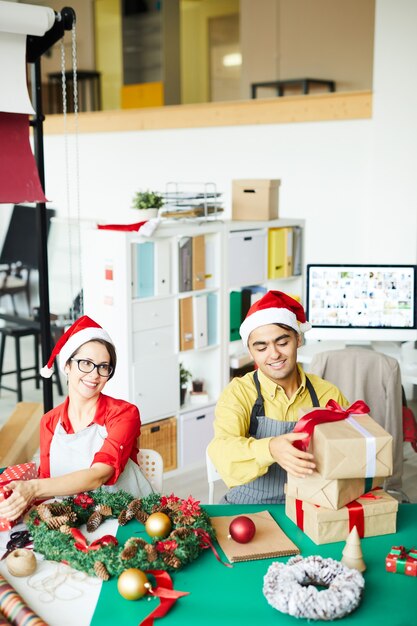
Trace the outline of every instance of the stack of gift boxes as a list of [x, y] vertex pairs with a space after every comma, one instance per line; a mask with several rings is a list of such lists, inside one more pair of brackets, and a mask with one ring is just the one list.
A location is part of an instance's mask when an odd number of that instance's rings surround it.
[[398, 501], [380, 488], [386, 478], [392, 474], [392, 436], [365, 412], [370, 409], [360, 402], [352, 406], [352, 410], [361, 410], [362, 414], [347, 411], [327, 405], [326, 409], [315, 409], [307, 414], [297, 425], [296, 430], [309, 430], [308, 451], [313, 453], [316, 469], [313, 474], [301, 479], [289, 475], [286, 487], [286, 513], [317, 545], [346, 540], [351, 529], [356, 526], [360, 536], [365, 537], [395, 533]]

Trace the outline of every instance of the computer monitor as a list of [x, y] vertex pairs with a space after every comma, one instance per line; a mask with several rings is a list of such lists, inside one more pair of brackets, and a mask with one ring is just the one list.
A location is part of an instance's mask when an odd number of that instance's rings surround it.
[[313, 327], [306, 335], [307, 340], [332, 340], [348, 342], [399, 341], [417, 341], [416, 279], [417, 275], [417, 265], [388, 265], [308, 264], [307, 269], [307, 303], [306, 308], [307, 318]]

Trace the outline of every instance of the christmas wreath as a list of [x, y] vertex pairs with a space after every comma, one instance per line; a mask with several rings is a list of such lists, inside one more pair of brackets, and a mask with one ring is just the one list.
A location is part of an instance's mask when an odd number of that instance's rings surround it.
[[[93, 492], [82, 493], [75, 496], [38, 505], [29, 514], [27, 524], [33, 539], [34, 550], [49, 560], [64, 562], [76, 569], [106, 580], [113, 576], [118, 576], [128, 568], [160, 570], [177, 570], [197, 558], [203, 549], [209, 547], [215, 537], [208, 515], [194, 498], [181, 499], [172, 494], [168, 496], [153, 494], [138, 500], [124, 491], [113, 493], [101, 488]], [[169, 518], [168, 535], [153, 537], [150, 542], [136, 535], [131, 537], [121, 546], [113, 535], [105, 535], [89, 544], [79, 527], [86, 523], [87, 532], [94, 532], [105, 519], [117, 518], [119, 525], [124, 525], [134, 518], [144, 524], [154, 513], [162, 513]]]

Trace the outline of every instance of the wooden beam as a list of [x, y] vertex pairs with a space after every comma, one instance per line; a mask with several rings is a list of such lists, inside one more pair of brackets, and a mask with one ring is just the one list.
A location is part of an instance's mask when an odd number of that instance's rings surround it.
[[[154, 108], [86, 112], [79, 114], [78, 127], [80, 133], [118, 132], [175, 128], [189, 128], [246, 125], [294, 123], [338, 120], [367, 119], [372, 117], [372, 92], [325, 93], [254, 100], [169, 106]], [[51, 115], [46, 117], [44, 125], [44, 134], [64, 134], [63, 115]], [[73, 114], [70, 114], [67, 125], [68, 132], [74, 132]]]

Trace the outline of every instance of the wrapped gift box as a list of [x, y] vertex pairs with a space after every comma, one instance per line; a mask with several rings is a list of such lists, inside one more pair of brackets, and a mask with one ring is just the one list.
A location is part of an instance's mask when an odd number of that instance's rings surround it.
[[[28, 462], [8, 467], [0, 475], [0, 501], [6, 499], [11, 493], [8, 487], [9, 483], [15, 480], [28, 480], [36, 478], [38, 474], [37, 471], [36, 464], [32, 462]], [[18, 523], [19, 520], [13, 521], [12, 522], [0, 517], [0, 531], [8, 530]]]
[[410, 576], [417, 577], [417, 549], [408, 549], [403, 546], [393, 546], [386, 558], [385, 565], [386, 563], [386, 571], [394, 573], [404, 574]]
[[358, 532], [361, 537], [377, 536], [396, 532], [396, 519], [398, 507], [398, 501], [380, 488], [361, 497], [336, 511], [299, 500], [287, 495], [286, 500], [286, 513], [289, 518], [296, 523], [299, 528], [318, 545], [340, 541], [345, 541], [352, 528], [356, 525]]
[[[319, 424], [315, 426], [309, 449], [314, 455], [317, 470], [324, 479], [372, 477], [374, 476], [385, 477], [392, 475], [393, 460], [392, 443], [392, 436], [386, 431], [368, 414], [361, 415], [350, 415], [347, 419]], [[320, 415], [328, 409], [319, 409]], [[308, 414], [309, 417], [314, 415], [314, 410]]]
[[286, 494], [296, 499], [303, 500], [329, 509], [338, 510], [373, 488], [382, 486], [384, 478], [380, 477], [376, 477], [372, 479], [359, 478], [337, 479], [325, 479], [316, 471], [304, 478], [297, 478], [289, 474], [288, 475], [286, 487]]

